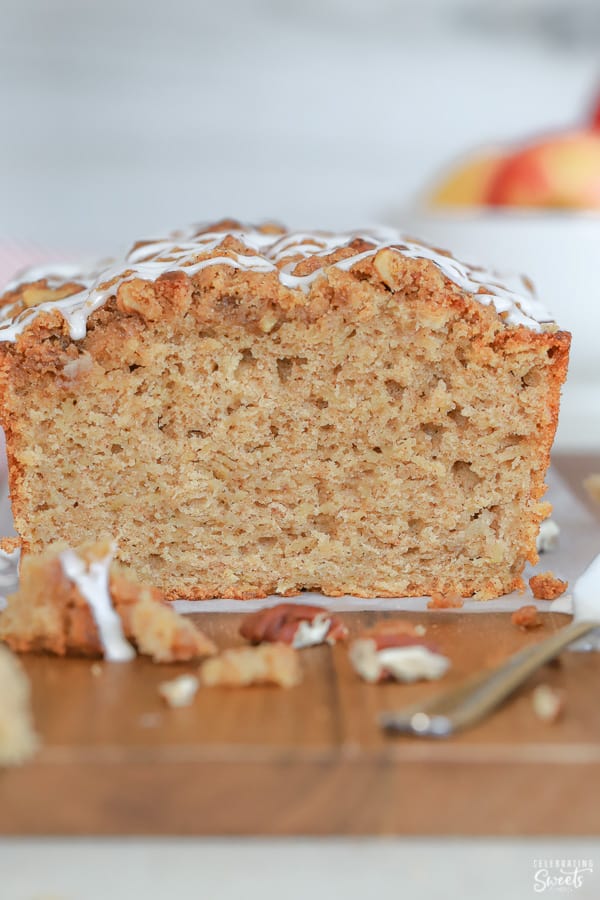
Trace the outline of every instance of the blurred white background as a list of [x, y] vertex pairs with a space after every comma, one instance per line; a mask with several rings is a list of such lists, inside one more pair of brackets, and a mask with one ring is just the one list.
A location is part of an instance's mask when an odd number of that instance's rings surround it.
[[0, 236], [33, 239], [59, 248], [108, 251], [121, 241], [194, 220], [232, 215], [254, 219], [273, 216], [294, 225], [350, 226], [387, 217], [391, 210], [409, 204], [429, 180], [454, 157], [480, 144], [511, 140], [585, 119], [599, 83], [598, 42], [592, 39], [600, 5], [580, 0], [293, 0], [101, 0], [2, 0], [0, 35]]

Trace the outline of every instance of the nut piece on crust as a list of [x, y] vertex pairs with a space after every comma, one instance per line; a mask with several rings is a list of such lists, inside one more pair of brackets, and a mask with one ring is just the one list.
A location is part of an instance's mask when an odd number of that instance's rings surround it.
[[553, 600], [562, 595], [566, 590], [569, 583], [558, 578], [550, 571], [544, 573], [536, 574], [529, 579], [529, 585], [533, 595], [536, 599], [549, 600]]
[[590, 498], [596, 503], [600, 503], [600, 473], [592, 473], [583, 480], [583, 486]]
[[204, 685], [236, 687], [257, 684], [269, 684], [285, 687], [294, 687], [301, 682], [301, 670], [297, 651], [287, 644], [281, 643], [266, 643], [257, 646], [233, 648], [226, 650], [218, 656], [205, 661], [200, 668], [201, 680]]
[[524, 605], [512, 613], [511, 620], [513, 624], [525, 630], [541, 626], [542, 622], [537, 609], [534, 605]]
[[313, 646], [323, 643], [334, 644], [339, 640], [345, 640], [348, 634], [346, 627], [332, 614], [322, 607], [289, 603], [281, 603], [269, 608], [262, 609], [245, 617], [240, 627], [240, 635], [253, 644], [259, 644], [263, 642], [280, 642], [288, 644], [297, 649]]
[[[139, 584], [112, 562], [113, 543], [106, 540], [83, 545], [74, 552], [58, 544], [37, 556], [26, 556], [21, 565], [20, 587], [17, 593], [8, 597], [8, 607], [0, 616], [0, 638], [17, 652], [49, 652], [57, 655], [104, 656], [114, 659], [127, 659], [136, 654], [126, 639], [134, 643], [140, 653], [151, 656], [157, 662], [186, 661], [215, 653], [216, 647], [190, 620], [180, 616], [162, 599], [161, 593], [154, 588]], [[121, 655], [109, 652], [115, 646]]]
[[199, 686], [199, 680], [196, 676], [188, 674], [184, 674], [173, 679], [160, 683], [158, 687], [158, 692], [170, 708], [181, 708], [189, 706], [192, 704]]
[[394, 622], [386, 622], [386, 628], [376, 628], [369, 631], [351, 643], [349, 651], [350, 660], [355, 670], [363, 680], [372, 683], [394, 680], [410, 683], [420, 680], [436, 680], [442, 677], [450, 667], [450, 660], [439, 652], [435, 644], [424, 641], [418, 633], [407, 633], [406, 622], [395, 623], [403, 627], [394, 630]]
[[566, 699], [565, 691], [555, 689], [546, 684], [538, 684], [534, 690], [531, 697], [534, 711], [537, 717], [546, 722], [552, 723], [557, 721], [561, 717], [564, 710]]
[[0, 644], [0, 766], [17, 765], [27, 761], [35, 752], [38, 746], [38, 739], [33, 729], [30, 707], [30, 690], [28, 680], [17, 658]]

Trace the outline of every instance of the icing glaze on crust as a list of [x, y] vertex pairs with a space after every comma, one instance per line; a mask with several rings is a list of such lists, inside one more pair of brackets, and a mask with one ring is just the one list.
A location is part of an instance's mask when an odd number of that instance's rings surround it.
[[[138, 243], [121, 259], [96, 266], [92, 271], [84, 272], [72, 265], [44, 266], [29, 270], [5, 288], [6, 303], [0, 310], [0, 342], [13, 342], [42, 311], [58, 310], [67, 321], [72, 341], [85, 338], [88, 317], [115, 295], [120, 285], [135, 278], [152, 281], [169, 271], [182, 271], [191, 276], [210, 266], [229, 266], [239, 270], [261, 273], [276, 273], [282, 286], [291, 290], [308, 292], [312, 283], [323, 276], [331, 266], [348, 272], [356, 264], [377, 254], [380, 250], [388, 249], [410, 259], [431, 261], [448, 280], [486, 306], [492, 305], [509, 326], [524, 326], [535, 331], [552, 322], [552, 317], [535, 296], [526, 280], [519, 276], [509, 278], [459, 261], [445, 252], [408, 238], [391, 228], [368, 229], [357, 232], [287, 232], [276, 226], [248, 226], [229, 221], [208, 227], [196, 226], [174, 232], [166, 238]], [[24, 307], [18, 297], [13, 303], [8, 295], [25, 285], [43, 280], [46, 288], [69, 291], [68, 295]]]
[[113, 546], [109, 555], [100, 560], [94, 560], [88, 564], [73, 550], [66, 550], [59, 557], [64, 574], [76, 587], [89, 606], [97, 627], [105, 658], [112, 661], [128, 661], [134, 658], [137, 653], [125, 638], [120, 618], [113, 605], [109, 588], [109, 572], [115, 549]]

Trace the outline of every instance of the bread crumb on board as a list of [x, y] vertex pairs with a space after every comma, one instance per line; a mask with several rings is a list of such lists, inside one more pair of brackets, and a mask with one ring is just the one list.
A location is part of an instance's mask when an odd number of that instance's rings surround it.
[[529, 585], [533, 595], [536, 599], [549, 600], [554, 600], [563, 594], [568, 589], [568, 582], [556, 577], [552, 571], [536, 574], [529, 579]]
[[301, 683], [301, 671], [298, 652], [288, 644], [280, 643], [266, 643], [255, 646], [246, 646], [227, 649], [217, 656], [207, 660], [200, 666], [200, 676], [202, 684], [209, 686], [226, 686], [231, 687], [248, 686], [258, 684], [285, 687], [293, 687]]
[[514, 625], [526, 630], [538, 627], [542, 625], [542, 621], [537, 609], [534, 605], [524, 605], [512, 613], [511, 620]]
[[546, 684], [538, 684], [534, 690], [531, 697], [534, 711], [537, 717], [543, 721], [550, 723], [556, 722], [562, 715], [565, 707], [566, 699], [566, 695], [564, 690], [556, 689]]
[[170, 708], [180, 708], [190, 706], [195, 698], [199, 685], [199, 678], [190, 674], [183, 674], [173, 679], [159, 683], [158, 692]]

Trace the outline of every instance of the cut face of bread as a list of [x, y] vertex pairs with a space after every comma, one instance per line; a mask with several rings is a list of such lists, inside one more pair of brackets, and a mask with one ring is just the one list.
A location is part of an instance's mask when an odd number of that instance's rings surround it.
[[[288, 236], [225, 223], [181, 241], [138, 247], [119, 272], [95, 278], [37, 278], [37, 287], [69, 286], [70, 294], [32, 308], [23, 304], [23, 286], [13, 286], [5, 299], [1, 413], [7, 437], [13, 510], [25, 554], [59, 538], [72, 545], [108, 532], [116, 537], [120, 562], [173, 598], [246, 597], [319, 590], [328, 595], [399, 596], [449, 592], [488, 599], [517, 587], [526, 560], [536, 561], [536, 534], [550, 507], [541, 501], [567, 361], [570, 336], [534, 319], [537, 308], [523, 287], [523, 300], [474, 271], [429, 248], [374, 237]], [[272, 249], [286, 237], [288, 250]]]

